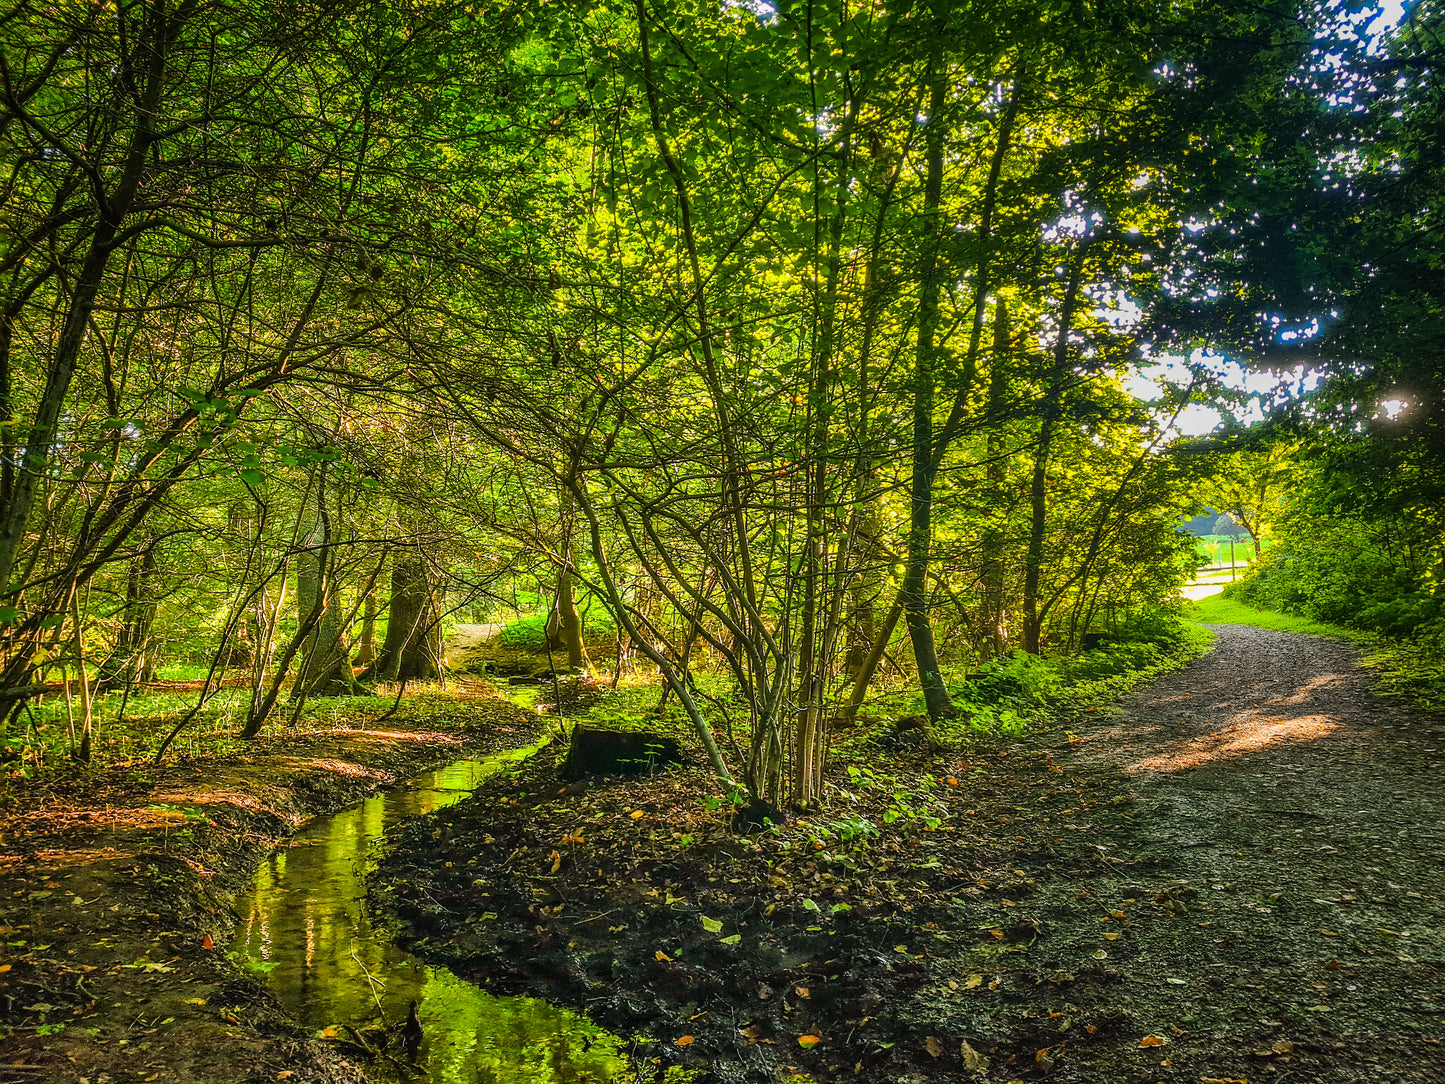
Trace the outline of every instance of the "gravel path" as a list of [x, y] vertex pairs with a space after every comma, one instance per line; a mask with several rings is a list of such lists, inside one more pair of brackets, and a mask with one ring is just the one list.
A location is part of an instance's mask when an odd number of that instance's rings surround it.
[[1077, 770], [1127, 777], [1138, 800], [1099, 840], [1100, 853], [1118, 872], [1103, 890], [1125, 897], [1141, 895], [1136, 885], [1178, 885], [1179, 922], [1138, 925], [1112, 953], [1136, 1013], [1183, 1024], [1172, 1050], [1176, 1066], [1189, 1049], [1209, 1064], [1227, 1047], [1243, 1058], [1236, 1072], [1253, 1080], [1438, 1081], [1445, 1075], [1445, 904], [1445, 720], [1376, 696], [1352, 646], [1339, 641], [1243, 626], [1212, 626], [1219, 638], [1213, 653], [1131, 696], [1096, 727], [1076, 736], [1067, 758]]

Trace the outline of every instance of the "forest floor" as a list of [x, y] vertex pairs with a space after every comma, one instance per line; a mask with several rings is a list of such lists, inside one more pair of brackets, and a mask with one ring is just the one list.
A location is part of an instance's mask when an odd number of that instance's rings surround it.
[[29, 780], [11, 777], [0, 786], [0, 1082], [231, 1084], [242, 1081], [361, 1082], [362, 1072], [288, 1019], [262, 984], [242, 974], [224, 952], [236, 919], [231, 908], [263, 858], [309, 818], [349, 806], [378, 789], [468, 754], [519, 748], [537, 740], [540, 717], [473, 689], [453, 687], [453, 695], [407, 706], [392, 721], [378, 721], [386, 702], [357, 702], [350, 724], [261, 739], [242, 754], [181, 759], [158, 768], [142, 761], [103, 770], [68, 769]]
[[659, 1060], [717, 1084], [774, 1080], [1154, 1082], [1439, 1082], [1445, 1062], [1445, 720], [1375, 696], [1348, 643], [1242, 626], [1219, 626], [1216, 649], [1190, 666], [1063, 726], [1005, 746], [948, 751], [886, 749], [833, 775], [826, 810], [754, 836], [732, 835], [713, 780], [699, 767], [641, 780], [562, 784], [548, 750], [434, 819], [412, 822], [373, 882], [373, 901], [397, 914], [412, 950], [498, 992], [527, 992], [579, 1007], [613, 1031], [658, 1037]]
[[[840, 762], [824, 812], [754, 836], [733, 835], [715, 783], [701, 767], [635, 780], [562, 785], [547, 751], [400, 838], [373, 892], [400, 915], [414, 950], [498, 991], [529, 992], [581, 1007], [617, 1032], [653, 1034], [660, 1059], [716, 1082], [802, 1077], [829, 1081], [1308, 1082], [1438, 1082], [1445, 1059], [1445, 782], [1440, 771], [1445, 721], [1373, 696], [1346, 643], [1225, 625], [1214, 653], [1128, 697], [1022, 742], [934, 753], [904, 746]], [[234, 900], [261, 859], [304, 821], [458, 755], [530, 745], [539, 719], [504, 702], [478, 698], [403, 720], [267, 739], [246, 754], [5, 781], [0, 796], [0, 1082], [360, 1082], [364, 1070], [289, 1021], [266, 991], [225, 957]]]

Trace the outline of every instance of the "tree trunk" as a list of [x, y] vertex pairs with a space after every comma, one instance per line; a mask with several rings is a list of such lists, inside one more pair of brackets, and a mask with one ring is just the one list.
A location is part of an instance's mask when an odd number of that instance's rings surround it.
[[932, 64], [928, 125], [925, 137], [926, 171], [923, 212], [927, 227], [921, 280], [914, 382], [911, 500], [905, 573], [900, 594], [928, 715], [932, 721], [953, 716], [956, 712], [943, 681], [927, 609], [926, 578], [930, 558], [931, 516], [936, 468], [933, 443], [933, 422], [936, 350], [940, 292], [938, 250], [942, 235], [941, 200], [944, 159], [944, 129], [942, 115], [947, 83], [940, 55], [935, 49]]
[[360, 680], [394, 682], [432, 679], [438, 676], [441, 653], [439, 616], [429, 570], [417, 543], [397, 548], [393, 557], [386, 633], [381, 647], [370, 667], [362, 674]]
[[301, 647], [302, 664], [290, 694], [294, 701], [316, 696], [356, 695], [361, 692], [354, 679], [343, 635], [339, 588], [336, 582], [334, 553], [330, 541], [330, 523], [324, 500], [324, 492], [318, 484], [314, 523], [307, 543], [308, 551], [301, 555], [297, 570], [297, 594], [298, 620], [303, 623], [314, 616], [314, 624]]
[[987, 436], [986, 469], [990, 504], [989, 521], [982, 533], [980, 582], [984, 594], [980, 617], [980, 638], [990, 645], [993, 657], [1001, 657], [1007, 651], [1008, 635], [1006, 623], [1006, 570], [1005, 557], [1007, 516], [997, 505], [1002, 502], [1006, 480], [1004, 435], [999, 422], [1007, 389], [1006, 359], [1010, 338], [1006, 302], [1000, 298], [995, 311], [994, 344], [986, 413], [991, 422]]
[[363, 604], [362, 625], [358, 650], [353, 660], [354, 665], [369, 669], [375, 658], [375, 632], [377, 611], [374, 591], [368, 591]]
[[1070, 373], [1068, 340], [1080, 285], [1087, 242], [1084, 250], [1078, 253], [1071, 271], [1062, 305], [1053, 361], [1040, 412], [1040, 435], [1037, 443], [1030, 486], [1030, 529], [1026, 554], [1023, 605], [1024, 649], [1031, 654], [1039, 655], [1042, 645], [1042, 626], [1048, 608], [1040, 609], [1040, 592], [1047, 521], [1047, 471], [1053, 436], [1060, 417], [1063, 393]]
[[571, 553], [566, 554], [567, 563], [558, 570], [555, 605], [549, 617], [547, 632], [550, 647], [567, 650], [568, 668], [575, 671], [588, 669], [590, 663], [586, 651], [582, 619], [576, 603], [573, 579]]
[[131, 559], [126, 577], [126, 596], [122, 614], [122, 623], [115, 647], [101, 673], [102, 682], [105, 687], [154, 682], [158, 659], [152, 635], [152, 629], [157, 609], [157, 564], [154, 546], [147, 546], [143, 553]]
[[92, 756], [93, 718], [93, 706], [85, 657], [85, 648], [79, 596], [79, 589], [73, 591], [72, 608], [74, 639], [74, 648], [79, 679], [83, 713], [81, 742], [76, 756], [80, 762], [89, 764]]

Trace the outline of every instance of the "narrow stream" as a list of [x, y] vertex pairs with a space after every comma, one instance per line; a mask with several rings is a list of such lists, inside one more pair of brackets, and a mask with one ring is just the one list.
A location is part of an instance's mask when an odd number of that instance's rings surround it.
[[441, 968], [430, 967], [395, 945], [387, 931], [372, 926], [364, 907], [364, 877], [377, 855], [378, 840], [404, 818], [447, 807], [467, 796], [480, 781], [529, 750], [477, 760], [463, 760], [376, 795], [347, 810], [312, 822], [260, 867], [249, 894], [236, 904], [240, 921], [230, 949], [264, 976], [285, 1009], [309, 1028], [337, 1030], [340, 1039], [352, 1038], [345, 1025], [361, 1030], [383, 1024], [399, 1025], [406, 1020], [409, 1001], [416, 1000], [426, 1039], [410, 1073], [398, 1042], [389, 1047], [398, 1060], [377, 1059], [369, 1073], [377, 1080], [429, 1080], [435, 1084], [561, 1084], [608, 1081], [622, 1077], [628, 1066], [621, 1040], [577, 1015], [532, 998], [492, 996]]

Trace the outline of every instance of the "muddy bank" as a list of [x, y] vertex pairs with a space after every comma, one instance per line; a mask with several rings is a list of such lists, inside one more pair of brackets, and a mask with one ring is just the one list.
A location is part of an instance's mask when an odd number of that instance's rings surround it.
[[1373, 697], [1344, 644], [1226, 626], [1216, 653], [1128, 698], [1116, 713], [1093, 712], [1029, 744], [931, 757], [885, 750], [834, 775], [827, 812], [752, 838], [731, 835], [707, 773], [683, 770], [640, 782], [563, 785], [543, 758], [410, 833], [373, 882], [375, 898], [401, 916], [412, 949], [498, 991], [534, 992], [581, 1008], [615, 1031], [646, 1031], [661, 1040], [661, 1058], [719, 1082], [787, 1079], [898, 1081], [1057, 1080], [1093, 1084], [1168, 1081], [1438, 1081], [1445, 1005], [1445, 877], [1438, 834], [1445, 808], [1439, 769], [1442, 721]]
[[350, 728], [259, 742], [251, 755], [194, 760], [155, 769], [148, 766], [7, 784], [0, 819], [0, 922], [6, 943], [0, 978], [0, 1080], [228, 1082], [287, 1079], [330, 1083], [361, 1081], [360, 1068], [296, 1028], [257, 981], [241, 973], [223, 952], [235, 921], [231, 906], [261, 859], [309, 818], [348, 806], [377, 789], [463, 755], [512, 749], [537, 740], [540, 718], [502, 701], [475, 696], [421, 720], [366, 728], [364, 715]]

